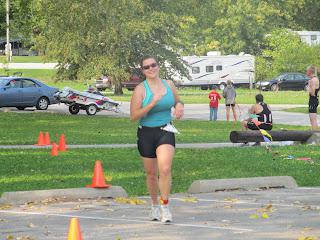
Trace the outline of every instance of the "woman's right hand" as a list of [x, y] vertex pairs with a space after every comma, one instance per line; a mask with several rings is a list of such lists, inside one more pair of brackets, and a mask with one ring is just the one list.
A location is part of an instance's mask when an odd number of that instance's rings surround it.
[[154, 94], [153, 98], [151, 102], [151, 103], [153, 106], [157, 104], [156, 103], [163, 97], [163, 94], [157, 94], [159, 93], [155, 94]]

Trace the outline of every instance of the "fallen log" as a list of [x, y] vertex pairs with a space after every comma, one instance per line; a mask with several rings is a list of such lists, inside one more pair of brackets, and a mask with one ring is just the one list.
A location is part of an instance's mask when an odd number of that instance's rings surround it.
[[[319, 131], [307, 131], [287, 130], [284, 130], [280, 131], [267, 131], [272, 137], [272, 141], [296, 141], [305, 142], [310, 138], [313, 133], [319, 133]], [[249, 131], [234, 131], [230, 132], [230, 141], [233, 143], [257, 142], [264, 142], [264, 140], [260, 131], [251, 131], [247, 130]]]

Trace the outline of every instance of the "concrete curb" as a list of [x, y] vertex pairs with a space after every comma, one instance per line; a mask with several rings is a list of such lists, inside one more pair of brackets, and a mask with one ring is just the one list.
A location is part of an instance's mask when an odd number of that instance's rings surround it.
[[298, 187], [297, 183], [292, 177], [288, 176], [276, 176], [274, 177], [265, 177], [243, 178], [227, 179], [205, 180], [198, 180], [193, 182], [188, 189], [188, 193], [206, 193], [218, 191], [229, 190], [234, 190], [238, 189], [245, 190], [250, 190], [260, 188], [288, 188], [290, 189]]
[[105, 198], [127, 197], [128, 196], [126, 192], [122, 187], [118, 186], [112, 186], [109, 188], [99, 188], [101, 189], [93, 188], [82, 188], [62, 189], [42, 190], [28, 191], [6, 192], [3, 193], [0, 199], [0, 204], [23, 204], [29, 202], [37, 202], [45, 200], [56, 199], [68, 201], [76, 200], [80, 199]]

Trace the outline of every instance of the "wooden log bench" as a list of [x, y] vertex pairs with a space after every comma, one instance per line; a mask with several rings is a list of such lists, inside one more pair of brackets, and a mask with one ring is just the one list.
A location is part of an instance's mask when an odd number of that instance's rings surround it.
[[[292, 141], [307, 142], [308, 139], [315, 133], [319, 134], [320, 132], [318, 131], [308, 131], [286, 130], [282, 130], [280, 131], [267, 131], [272, 137], [272, 141]], [[230, 141], [233, 143], [237, 143], [256, 142], [264, 142], [264, 140], [260, 131], [253, 131], [249, 130], [247, 131], [234, 131], [230, 132]]]

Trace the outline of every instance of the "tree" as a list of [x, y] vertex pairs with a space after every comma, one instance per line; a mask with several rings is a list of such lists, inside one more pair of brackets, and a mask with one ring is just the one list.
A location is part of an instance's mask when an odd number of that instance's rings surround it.
[[59, 61], [59, 75], [70, 79], [99, 77], [102, 73], [111, 76], [115, 85], [115, 93], [122, 94], [121, 82], [128, 79], [128, 70], [138, 66], [140, 58], [146, 54], [151, 54], [157, 57], [160, 63], [165, 70], [163, 74], [168, 75], [174, 69], [184, 76], [188, 72], [180, 59], [178, 52], [184, 46], [178, 39], [178, 35], [184, 22], [188, 22], [188, 18], [179, 18], [174, 14], [164, 12], [161, 8], [154, 8], [153, 1], [133, 0], [120, 0], [116, 1], [108, 0], [99, 0], [91, 1], [87, 0], [71, 1], [42, 0], [40, 13], [43, 19], [38, 26], [40, 34], [37, 38], [37, 46]]
[[6, 32], [6, 13], [5, 2], [2, 1], [0, 7], [0, 36], [5, 36]]
[[277, 28], [292, 27], [291, 20], [294, 9], [301, 7], [301, 3], [305, 0], [275, 1], [234, 0], [221, 0], [223, 8], [222, 7], [223, 14], [220, 15], [215, 22], [213, 27], [214, 29], [212, 33], [213, 38], [219, 41], [222, 51], [235, 54], [235, 53], [244, 52], [256, 55], [259, 54], [262, 47], [261, 44], [266, 34]]
[[304, 0], [304, 2], [301, 8], [298, 8], [296, 13], [293, 18], [295, 23], [299, 26], [301, 30], [318, 31], [320, 30], [320, 20], [319, 16], [320, 8], [320, 1], [316, 0]]
[[301, 42], [300, 37], [296, 34], [290, 31], [286, 30], [276, 30], [266, 37], [266, 48], [263, 50], [261, 58], [258, 58], [257, 65], [257, 80], [263, 80], [264, 76], [269, 78], [284, 72], [305, 72], [307, 67], [312, 64], [320, 65], [320, 46], [310, 46], [303, 42]]
[[169, 10], [174, 13], [180, 17], [188, 17], [190, 21], [188, 23], [189, 25], [183, 28], [183, 33], [179, 36], [184, 43], [183, 53], [185, 55], [205, 55], [208, 51], [217, 50], [219, 49], [220, 44], [215, 37], [213, 33], [214, 27], [213, 29], [214, 23], [221, 15], [221, 11], [224, 7], [223, 1], [217, 0], [184, 0], [182, 5], [180, 1], [170, 1], [171, 5]]
[[[18, 39], [22, 42], [28, 45], [33, 45], [34, 41], [32, 37], [38, 33], [34, 28], [38, 23], [40, 19], [40, 15], [38, 13], [39, 6], [40, 0], [10, 0], [10, 11], [9, 15], [10, 23], [10, 39]], [[0, 7], [0, 37], [5, 39], [6, 33], [6, 1], [2, 1]]]

